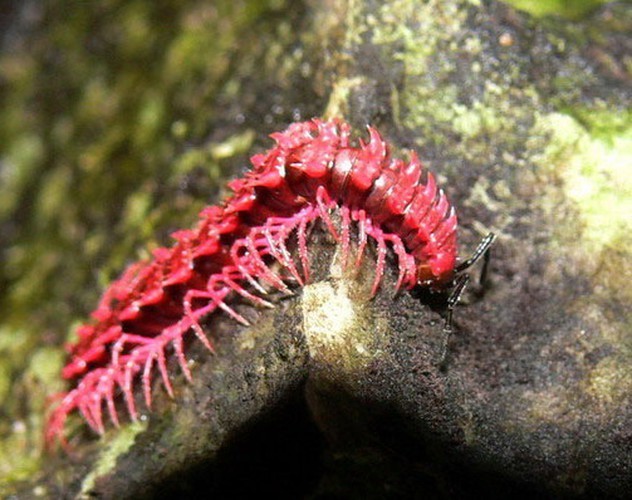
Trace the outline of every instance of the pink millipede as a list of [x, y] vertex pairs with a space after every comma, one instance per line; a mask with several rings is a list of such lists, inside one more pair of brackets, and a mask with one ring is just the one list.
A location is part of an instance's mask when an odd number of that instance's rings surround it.
[[390, 247], [397, 259], [398, 273], [396, 289], [419, 286], [452, 292], [448, 301], [448, 318], [466, 282], [466, 275], [459, 274], [488, 250], [494, 237], [492, 233], [483, 240], [473, 257], [457, 265], [456, 240], [457, 215], [442, 190], [437, 188], [433, 175], [424, 171], [414, 151], [407, 162], [391, 158], [387, 145], [375, 128], [368, 127], [369, 139], [355, 147], [350, 144], [351, 126], [339, 120], [323, 121], [317, 119], [290, 125], [287, 130], [270, 135], [277, 144], [265, 153], [252, 156], [252, 171], [228, 184], [233, 193], [222, 204], [205, 208], [195, 229], [173, 232], [174, 246], [153, 251], [153, 259], [132, 264], [105, 292], [89, 323], [78, 328], [78, 341], [69, 347], [70, 359], [61, 374], [75, 386], [63, 394], [48, 418], [45, 434], [46, 443], [64, 442], [64, 424], [69, 414], [77, 409], [94, 431], [104, 433], [104, 408], [114, 426], [120, 425], [115, 399], [120, 392], [132, 419], [138, 418], [134, 394], [134, 383], [140, 383], [147, 408], [152, 404], [152, 379], [156, 366], [168, 395], [173, 395], [165, 349], [170, 348], [186, 379], [192, 379], [184, 350], [184, 337], [190, 333], [213, 353], [212, 346], [199, 323], [202, 318], [219, 310], [245, 326], [249, 322], [231, 306], [236, 297], [260, 307], [273, 307], [265, 297], [267, 287], [288, 293], [292, 283], [302, 285], [310, 280], [308, 229], [318, 222], [341, 244], [343, 261], [348, 262], [352, 226], [357, 234], [355, 266], [359, 265], [368, 242], [376, 246], [377, 264], [371, 293], [376, 294], [385, 270], [385, 258]]

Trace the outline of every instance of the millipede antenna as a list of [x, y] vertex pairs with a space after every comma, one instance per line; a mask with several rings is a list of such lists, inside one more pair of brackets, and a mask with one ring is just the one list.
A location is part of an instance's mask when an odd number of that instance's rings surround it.
[[472, 266], [483, 257], [483, 265], [479, 281], [482, 286], [485, 283], [490, 259], [490, 249], [496, 237], [494, 233], [490, 232], [482, 239], [473, 254], [455, 268], [456, 277], [453, 283], [453, 287], [447, 300], [447, 308], [443, 332], [443, 340], [439, 365], [440, 369], [445, 369], [447, 357], [449, 340], [453, 331], [453, 312], [461, 297], [470, 279], [469, 274], [461, 274], [466, 270]]
[[480, 285], [484, 283], [487, 275], [487, 272], [490, 259], [490, 250], [496, 236], [493, 232], [490, 232], [482, 239], [473, 254], [463, 262], [456, 266], [455, 271], [457, 274], [466, 270], [476, 263], [483, 256], [483, 265], [479, 281]]

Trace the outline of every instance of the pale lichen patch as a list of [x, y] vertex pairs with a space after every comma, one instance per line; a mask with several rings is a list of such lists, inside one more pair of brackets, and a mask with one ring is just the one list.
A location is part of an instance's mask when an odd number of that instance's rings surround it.
[[[311, 359], [328, 365], [335, 364], [345, 371], [357, 370], [367, 365], [380, 351], [376, 343], [384, 326], [379, 318], [372, 316], [364, 304], [371, 298], [366, 285], [363, 273], [369, 262], [375, 263], [367, 257], [359, 269], [354, 269], [352, 264], [343, 267], [339, 253], [334, 258], [329, 269], [329, 280], [307, 285], [303, 290], [302, 309], [303, 329]], [[356, 258], [352, 251], [349, 262]]]
[[319, 282], [305, 287], [303, 291], [303, 313], [304, 329], [310, 349], [310, 354], [314, 355], [316, 347], [334, 348], [345, 343], [356, 321], [358, 315], [355, 307], [348, 294], [348, 287], [344, 281], [336, 285], [329, 282]]

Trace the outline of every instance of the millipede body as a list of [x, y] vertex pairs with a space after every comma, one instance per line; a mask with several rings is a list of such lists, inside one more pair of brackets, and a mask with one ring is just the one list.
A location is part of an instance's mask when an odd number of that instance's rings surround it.
[[79, 328], [77, 342], [69, 347], [69, 360], [62, 373], [73, 387], [61, 395], [49, 418], [46, 429], [46, 443], [64, 442], [65, 421], [70, 413], [79, 411], [93, 430], [103, 434], [106, 415], [116, 426], [120, 423], [115, 401], [121, 394], [132, 420], [139, 417], [133, 392], [142, 390], [146, 407], [151, 407], [153, 376], [158, 373], [167, 392], [173, 394], [167, 357], [174, 356], [187, 379], [191, 379], [184, 346], [187, 335], [199, 339], [210, 351], [214, 351], [199, 322], [214, 312], [226, 314], [244, 325], [248, 321], [233, 307], [236, 300], [264, 307], [273, 306], [265, 297], [268, 290], [288, 291], [290, 287], [302, 286], [310, 280], [310, 230], [317, 224], [332, 235], [341, 246], [344, 262], [354, 248], [353, 264], [359, 265], [369, 244], [375, 247], [377, 261], [372, 290], [374, 295], [382, 282], [388, 251], [396, 256], [398, 275], [397, 288], [410, 289], [418, 285], [442, 291], [453, 284], [456, 272], [456, 214], [430, 172], [424, 171], [414, 151], [408, 161], [392, 158], [387, 145], [376, 129], [368, 127], [368, 140], [352, 145], [349, 125], [339, 120], [323, 121], [316, 119], [291, 125], [284, 131], [270, 135], [276, 144], [267, 152], [251, 157], [252, 170], [228, 184], [233, 193], [219, 205], [203, 208], [195, 228], [173, 232], [174, 245], [153, 250], [153, 259], [132, 264], [104, 293], [89, 322]]

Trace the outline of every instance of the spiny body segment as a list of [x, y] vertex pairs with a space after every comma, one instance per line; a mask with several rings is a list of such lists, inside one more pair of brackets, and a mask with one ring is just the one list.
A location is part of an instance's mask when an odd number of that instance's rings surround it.
[[[69, 413], [78, 410], [93, 430], [103, 434], [105, 410], [114, 425], [120, 424], [115, 399], [120, 391], [132, 420], [139, 417], [134, 396], [134, 386], [141, 385], [146, 406], [151, 407], [152, 380], [156, 367], [167, 393], [173, 395], [166, 354], [172, 351], [186, 379], [192, 379], [183, 346], [186, 335], [193, 334], [212, 352], [213, 348], [199, 324], [202, 318], [220, 309], [242, 324], [248, 323], [230, 304], [237, 298], [265, 308], [273, 305], [265, 299], [266, 288], [288, 292], [290, 283], [302, 285], [309, 280], [309, 230], [317, 221], [339, 242], [346, 262], [353, 234], [357, 251], [354, 264], [359, 265], [369, 241], [376, 246], [377, 263], [372, 292], [376, 293], [384, 272], [389, 246], [398, 259], [398, 287], [411, 288], [418, 285], [442, 288], [453, 282], [456, 259], [456, 214], [430, 173], [424, 171], [414, 152], [408, 162], [391, 158], [387, 146], [377, 131], [369, 126], [369, 140], [354, 147], [350, 142], [350, 125], [340, 121], [314, 120], [290, 125], [287, 130], [270, 135], [277, 144], [265, 153], [252, 156], [253, 170], [228, 184], [233, 193], [220, 205], [205, 208], [195, 229], [173, 232], [174, 246], [153, 251], [153, 260], [133, 264], [105, 292], [89, 323], [78, 329], [78, 341], [69, 348], [70, 358], [62, 377], [74, 381], [74, 388], [62, 395], [47, 423], [46, 442], [64, 441], [64, 425]], [[337, 211], [337, 225], [332, 218], [332, 213]]]

